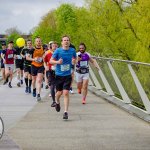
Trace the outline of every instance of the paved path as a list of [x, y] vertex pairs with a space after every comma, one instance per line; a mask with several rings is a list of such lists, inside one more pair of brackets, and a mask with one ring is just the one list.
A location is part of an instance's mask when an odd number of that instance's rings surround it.
[[[1, 141], [0, 139], [0, 150], [8, 149], [14, 148], [18, 149], [18, 147], [14, 141], [10, 138], [8, 137], [7, 132], [9, 129], [15, 126], [17, 122], [19, 122], [21, 118], [23, 118], [36, 104], [36, 98], [33, 98], [31, 94], [25, 94], [25, 86], [19, 87], [16, 86], [17, 81], [16, 78], [15, 78], [12, 83], [13, 88], [9, 89], [8, 85], [2, 85], [2, 81], [1, 80], [0, 87], [0, 115], [2, 118], [4, 122], [5, 128], [5, 133], [2, 139]], [[44, 97], [48, 92], [48, 90], [42, 89], [42, 97]]]
[[[62, 118], [63, 112], [63, 101], [61, 101], [61, 110], [59, 113], [55, 111], [55, 109], [50, 107], [50, 98], [47, 96], [42, 102], [38, 103], [18, 122], [10, 128], [7, 132], [10, 137], [24, 150], [150, 150], [150, 128], [149, 124], [138, 118], [137, 118], [115, 106], [96, 96], [89, 92], [86, 106], [81, 104], [81, 95], [77, 94], [71, 95], [70, 107], [69, 114], [69, 120], [65, 122]], [[23, 97], [28, 97], [22, 93]], [[35, 102], [31, 97], [31, 101]], [[25, 99], [24, 100], [22, 103], [24, 103]]]

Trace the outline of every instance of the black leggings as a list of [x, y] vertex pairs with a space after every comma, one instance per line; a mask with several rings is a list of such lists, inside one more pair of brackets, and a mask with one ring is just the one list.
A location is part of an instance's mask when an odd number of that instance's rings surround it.
[[53, 102], [55, 102], [55, 90], [56, 86], [53, 84], [52, 83], [50, 87], [51, 93], [51, 94]]

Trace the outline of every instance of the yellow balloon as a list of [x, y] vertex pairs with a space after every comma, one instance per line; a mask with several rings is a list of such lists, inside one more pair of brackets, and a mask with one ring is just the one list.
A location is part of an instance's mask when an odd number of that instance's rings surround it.
[[25, 44], [25, 40], [22, 38], [18, 38], [16, 41], [17, 46], [19, 47], [23, 47]]

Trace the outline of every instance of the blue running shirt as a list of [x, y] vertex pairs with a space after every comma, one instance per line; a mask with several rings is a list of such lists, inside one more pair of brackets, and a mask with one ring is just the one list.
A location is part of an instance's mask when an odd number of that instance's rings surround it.
[[72, 58], [76, 58], [76, 52], [74, 48], [70, 48], [67, 50], [62, 49], [64, 48], [59, 48], [55, 50], [52, 56], [52, 58], [54, 58], [57, 62], [61, 57], [63, 60], [62, 64], [57, 64], [56, 67], [55, 74], [59, 76], [66, 76], [71, 75], [71, 68], [72, 62]]

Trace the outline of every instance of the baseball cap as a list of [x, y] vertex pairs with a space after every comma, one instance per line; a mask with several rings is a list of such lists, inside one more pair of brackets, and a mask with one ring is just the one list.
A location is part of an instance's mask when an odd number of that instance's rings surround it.
[[53, 43], [53, 41], [51, 41], [50, 40], [49, 45]]

